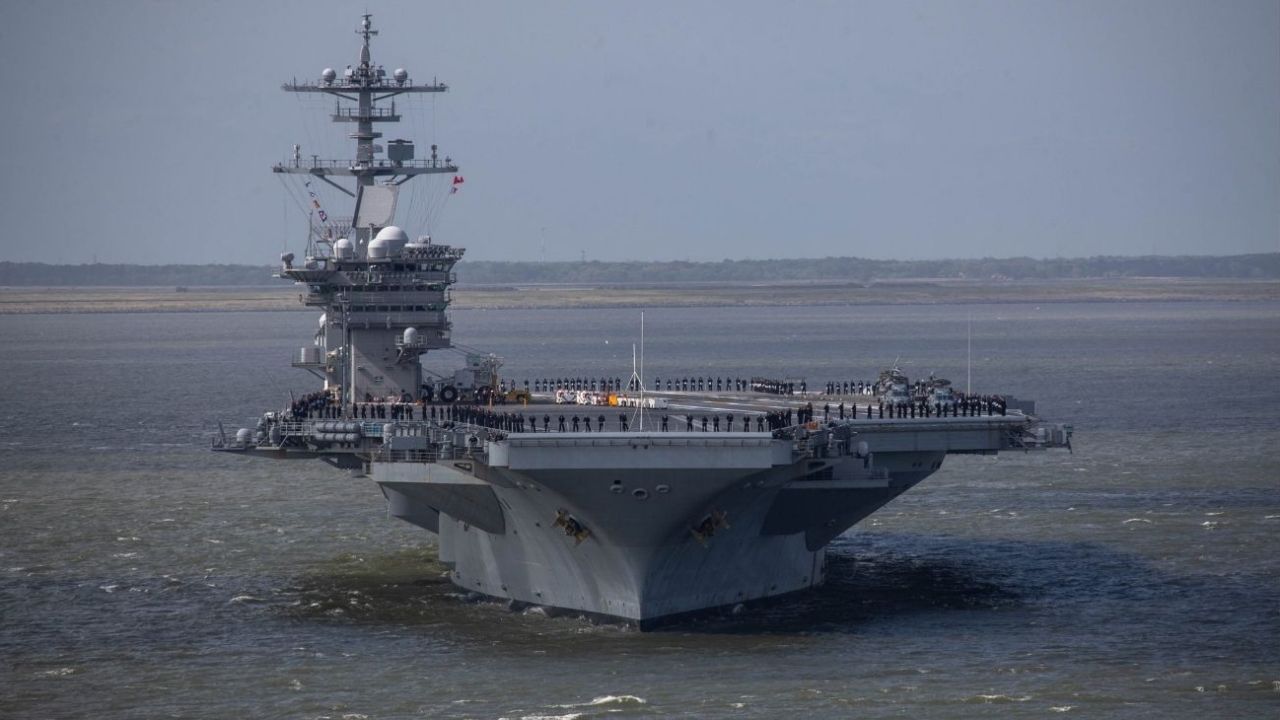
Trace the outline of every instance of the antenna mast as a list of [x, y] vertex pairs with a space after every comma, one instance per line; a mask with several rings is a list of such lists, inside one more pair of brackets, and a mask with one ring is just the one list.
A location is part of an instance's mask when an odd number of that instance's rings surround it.
[[639, 430], [644, 430], [645, 404], [644, 361], [644, 314], [642, 310], [640, 318], [640, 335], [639, 360], [637, 364], [637, 351], [636, 346], [633, 342], [633, 372], [628, 383], [637, 388], [639, 393], [637, 405], [637, 411], [634, 415]]
[[[385, 207], [399, 186], [420, 175], [457, 173], [459, 169], [448, 156], [440, 158], [433, 144], [429, 158], [415, 159], [414, 143], [396, 140], [384, 146], [375, 143], [383, 134], [374, 130], [375, 123], [399, 123], [401, 119], [393, 100], [385, 106], [378, 105], [401, 94], [440, 93], [449, 90], [445, 83], [416, 84], [406, 70], [396, 69], [390, 76], [382, 66], [372, 62], [370, 42], [379, 32], [373, 28], [370, 14], [364, 14], [358, 33], [362, 40], [357, 64], [339, 72], [327, 67], [317, 81], [291, 81], [282, 85], [287, 92], [328, 94], [339, 100], [330, 118], [336, 123], [353, 123], [356, 127], [347, 137], [356, 141], [356, 154], [353, 160], [312, 158], [310, 163], [302, 161], [296, 145], [291, 161], [277, 164], [272, 168], [275, 173], [312, 175], [356, 200], [351, 224], [359, 256], [375, 231], [391, 222]], [[354, 187], [349, 188], [331, 178], [349, 177], [354, 179]], [[387, 190], [369, 191], [380, 179]], [[366, 204], [370, 206], [362, 219], [361, 208]]]
[[644, 430], [645, 391], [644, 368], [644, 341], [645, 337], [644, 328], [644, 311], [640, 312], [640, 362], [638, 379], [640, 388], [640, 408], [638, 425], [640, 430]]

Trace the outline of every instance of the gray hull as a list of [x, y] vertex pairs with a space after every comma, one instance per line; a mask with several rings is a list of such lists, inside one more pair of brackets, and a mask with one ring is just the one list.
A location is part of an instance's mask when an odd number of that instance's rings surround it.
[[440, 559], [452, 567], [452, 580], [462, 588], [494, 597], [625, 620], [646, 627], [673, 616], [789, 593], [822, 584], [825, 546], [833, 538], [934, 471], [944, 458], [945, 449], [906, 450], [867, 457], [795, 458], [791, 442], [756, 433], [597, 433], [577, 435], [512, 435], [488, 446], [487, 465], [474, 460], [435, 463], [375, 463], [370, 471], [389, 500], [393, 514], [439, 534]]

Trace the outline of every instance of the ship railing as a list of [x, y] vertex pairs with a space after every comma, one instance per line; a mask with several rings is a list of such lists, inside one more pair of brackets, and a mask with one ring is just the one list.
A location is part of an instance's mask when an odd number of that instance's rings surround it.
[[440, 281], [425, 284], [420, 290], [414, 285], [406, 285], [396, 289], [380, 290], [364, 288], [344, 288], [331, 294], [337, 301], [354, 305], [361, 304], [412, 303], [419, 304], [437, 305], [441, 311], [453, 299], [449, 286]]
[[356, 119], [371, 118], [386, 118], [399, 117], [394, 105], [390, 108], [378, 108], [372, 107], [362, 111], [359, 107], [339, 108], [332, 114], [335, 118], [352, 118]]
[[[362, 434], [369, 437], [381, 437], [383, 426], [389, 424], [397, 427], [398, 434], [411, 435], [420, 435], [424, 429], [440, 429], [444, 427], [437, 421], [406, 417], [397, 419], [391, 417], [381, 418], [353, 417], [344, 415], [336, 418], [326, 418], [318, 417], [298, 418], [290, 417], [276, 421], [283, 433], [304, 434], [308, 431], [320, 430], [317, 426], [323, 423], [354, 423], [360, 426]], [[375, 408], [379, 406], [393, 407], [398, 405], [405, 406], [407, 404], [388, 400], [378, 402], [361, 402], [360, 405]], [[418, 406], [414, 405], [416, 413]]]
[[[379, 433], [382, 421], [373, 422], [347, 418], [326, 419], [322, 418], [290, 418], [285, 420], [279, 420], [275, 424], [279, 429], [282, 437], [309, 437], [323, 431], [319, 428], [321, 423], [354, 423], [361, 426], [361, 434], [365, 436], [373, 435], [373, 427], [375, 424]], [[331, 432], [340, 432], [336, 430]]]
[[[345, 271], [347, 278], [357, 284], [384, 284], [408, 281], [427, 285], [440, 283], [447, 284], [456, 283], [456, 273], [444, 270], [398, 271], [368, 270], [370, 271]], [[356, 287], [346, 288], [353, 292], [363, 291]]]
[[397, 462], [418, 463], [433, 463], [445, 459], [457, 459], [458, 453], [452, 452], [441, 453], [438, 448], [424, 449], [394, 449], [384, 446], [373, 452], [371, 457], [374, 462], [389, 463]]
[[311, 434], [308, 430], [309, 423], [302, 421], [282, 421], [277, 424], [280, 429], [280, 434], [284, 437], [301, 437]]
[[322, 421], [312, 420], [287, 420], [278, 423], [281, 436], [287, 438], [300, 438], [313, 436], [317, 432], [316, 423]]
[[414, 248], [411, 249], [407, 248], [402, 251], [405, 257], [415, 258], [420, 257], [424, 257], [430, 259], [441, 258], [457, 260], [463, 257], [466, 249], [443, 245], [428, 244], [424, 247]]
[[509, 431], [485, 425], [459, 421], [445, 420], [445, 429], [455, 432], [460, 432], [485, 438], [496, 439], [513, 431]]
[[[325, 439], [325, 435], [354, 435], [357, 443], [369, 438], [381, 441], [387, 439], [383, 428], [388, 424], [395, 427], [395, 436], [415, 437], [429, 436], [432, 431], [442, 429], [435, 421], [398, 419], [373, 419], [344, 417], [336, 419], [291, 419], [279, 421], [274, 425], [279, 428], [279, 435], [282, 440], [297, 439], [314, 439], [319, 438], [323, 441], [336, 442], [350, 442], [346, 440]], [[327, 430], [327, 426], [338, 426], [339, 423], [348, 427], [355, 426], [358, 430], [337, 429]]]
[[428, 85], [418, 85], [409, 80], [401, 82], [371, 74], [363, 76], [358, 74], [351, 78], [341, 77], [331, 82], [315, 81], [292, 81], [281, 85], [285, 91], [349, 91], [371, 90], [377, 92], [431, 91], [440, 92], [447, 90], [449, 85], [435, 81]]
[[379, 169], [434, 169], [443, 172], [456, 171], [457, 167], [439, 158], [429, 158], [395, 161], [380, 159], [366, 161], [345, 159], [326, 159], [315, 158], [308, 160], [301, 160], [279, 163], [275, 166], [278, 172], [288, 168], [331, 169], [353, 170], [374, 168]]
[[372, 451], [370, 458], [376, 462], [403, 462], [426, 463], [473, 458], [486, 458], [487, 454], [481, 445], [469, 448], [463, 445], [444, 443], [435, 443], [428, 447], [422, 448], [401, 448], [385, 445], [379, 447]]

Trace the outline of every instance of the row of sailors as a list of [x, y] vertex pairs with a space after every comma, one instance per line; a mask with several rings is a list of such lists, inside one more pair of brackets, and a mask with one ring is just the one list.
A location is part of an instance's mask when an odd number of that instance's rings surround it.
[[[720, 390], [725, 389], [741, 391], [746, 388], [759, 392], [778, 394], [793, 394], [797, 384], [754, 378], [749, 381], [738, 378], [707, 378], [667, 379], [667, 390], [684, 391]], [[367, 419], [413, 419], [412, 398], [406, 394], [397, 401], [376, 402], [372, 397], [366, 397], [366, 403], [352, 403], [352, 416]], [[291, 404], [290, 413], [295, 418], [341, 418], [341, 406], [326, 392], [318, 391], [304, 396]], [[614, 380], [575, 379], [570, 381], [534, 381], [535, 388], [555, 386], [565, 388], [587, 386], [593, 391], [602, 386], [607, 390], [614, 388]], [[827, 383], [827, 395], [851, 394], [871, 394], [871, 383]], [[661, 380], [655, 380], [655, 389], [661, 389]], [[803, 381], [798, 385], [803, 393], [805, 385]], [[997, 401], [999, 398], [988, 398], [985, 402]], [[502, 392], [506, 393], [506, 384], [503, 380]], [[426, 420], [425, 409], [421, 416]]]
[[351, 403], [349, 416], [343, 416], [341, 405], [326, 398], [324, 402], [312, 404], [301, 401], [295, 402], [291, 407], [291, 414], [296, 419], [347, 419], [390, 420], [442, 420], [446, 419], [448, 405], [440, 406], [416, 403], [406, 399], [396, 402], [389, 401], [383, 402], [375, 401]]
[[873, 395], [875, 391], [873, 383], [860, 381], [834, 381], [826, 383], [825, 395], [831, 396], [842, 395]]
[[[662, 379], [656, 376], [652, 382], [652, 390], [678, 392], [727, 391], [743, 392], [748, 390], [777, 394], [794, 394], [798, 388], [800, 392], [807, 392], [806, 382], [788, 382], [757, 378], [748, 379], [737, 377], [698, 376]], [[608, 392], [617, 391], [624, 386], [621, 378], [578, 378], [536, 379], [532, 381], [533, 392], [548, 393], [561, 389], [579, 391]], [[624, 385], [627, 391], [640, 390], [634, 377]], [[505, 392], [509, 384], [503, 379], [499, 388]], [[530, 389], [530, 382], [526, 380], [524, 384], [525, 389]], [[516, 387], [513, 380], [509, 387]]]
[[[447, 415], [446, 420], [513, 432], [552, 432], [553, 417], [546, 413], [539, 418], [536, 414], [494, 412], [485, 408], [470, 406], [450, 406], [442, 415]], [[608, 421], [604, 413], [593, 417], [587, 414], [567, 416], [560, 414], [554, 419], [555, 427], [554, 432], [592, 432], [594, 423], [596, 432], [603, 432]], [[730, 432], [736, 430], [735, 417], [732, 413], [723, 416], [716, 414], [696, 417], [692, 414], [684, 416], [684, 430], [690, 432], [698, 430], [705, 432]], [[750, 432], [754, 423], [757, 433], [784, 428], [791, 411], [752, 415], [743, 414], [740, 418], [741, 432]], [[626, 432], [630, 429], [631, 418], [625, 413], [619, 413], [616, 425], [611, 428]], [[672, 421], [669, 415], [660, 416], [660, 427], [662, 432], [672, 431]]]
[[[783, 395], [806, 394], [808, 390], [806, 380], [780, 380], [758, 377], [747, 379], [739, 377], [695, 376], [663, 379], [659, 377], [652, 381], [652, 390], [674, 392], [747, 391]], [[624, 387], [621, 378], [578, 378], [537, 379], [523, 382], [524, 389], [542, 393], [550, 393], [560, 389], [577, 391], [612, 392]], [[876, 384], [866, 381], [845, 380], [825, 382], [824, 394], [828, 396], [855, 395], [869, 396], [877, 393]], [[914, 382], [911, 387], [913, 396], [920, 397], [928, 395], [932, 389], [931, 382], [924, 380]], [[516, 388], [515, 381], [502, 380], [499, 387], [502, 392]], [[639, 389], [634, 378], [626, 383], [625, 390], [634, 391]]]
[[[789, 395], [807, 393], [807, 381], [787, 381], [756, 377], [748, 379], [737, 377], [698, 376], [661, 379], [656, 377], [652, 382], [653, 391], [688, 392], [733, 391], [740, 392], [751, 391], [768, 394]], [[561, 389], [578, 391], [615, 392], [624, 386], [621, 378], [598, 378], [577, 377], [570, 378], [523, 380], [524, 389], [542, 393], [550, 393]], [[824, 394], [828, 396], [868, 396], [877, 394], [876, 384], [866, 381], [845, 380], [825, 382]], [[927, 397], [933, 388], [929, 381], [921, 380], [912, 384], [912, 396], [917, 397]], [[503, 379], [500, 384], [500, 391], [504, 393], [509, 389], [516, 389], [516, 382]], [[626, 383], [626, 390], [635, 391], [639, 389], [634, 378]]]
[[293, 401], [289, 409], [290, 415], [296, 419], [318, 417], [338, 417], [340, 413], [340, 406], [333, 401], [329, 393], [322, 391], [316, 391]]
[[[527, 423], [532, 433], [537, 431], [537, 417], [533, 416], [526, 422], [523, 413], [497, 413], [474, 406], [458, 405], [421, 405], [409, 402], [387, 403], [352, 403], [351, 419], [456, 421], [495, 427], [522, 433]], [[993, 416], [1007, 414], [1007, 403], [997, 395], [976, 397], [962, 397], [952, 404], [922, 401], [899, 405], [880, 403], [865, 406], [865, 419]], [[754, 415], [757, 431], [775, 430], [809, 422], [815, 419], [815, 409], [811, 402], [793, 409], [789, 409]], [[294, 418], [341, 418], [341, 408], [322, 393], [305, 396], [292, 404], [291, 411]], [[823, 404], [823, 421], [851, 419], [858, 419], [862, 413], [857, 404], [846, 405], [842, 402], [835, 406]], [[721, 415], [703, 416], [696, 422], [691, 413], [685, 417], [686, 430], [693, 431], [696, 425], [703, 430], [721, 431]], [[572, 424], [575, 432], [582, 423], [589, 432], [592, 418], [572, 416]], [[625, 432], [629, 424], [627, 413], [619, 413], [618, 427]], [[751, 430], [752, 417], [745, 414], [741, 416], [743, 432]], [[729, 413], [724, 416], [724, 430], [732, 430], [735, 416]], [[543, 432], [549, 431], [552, 420], [550, 415], [543, 415]], [[566, 417], [559, 415], [557, 429], [566, 431]], [[663, 415], [661, 419], [662, 431], [669, 429], [669, 416]], [[602, 430], [606, 420], [604, 415], [598, 415], [597, 431]]]
[[[748, 387], [751, 391], [762, 393], [784, 395], [791, 395], [795, 394], [798, 384], [793, 381], [783, 381], [759, 377], [755, 377], [750, 380]], [[807, 384], [803, 381], [799, 381], [798, 386], [801, 393], [807, 392]]]
[[[1004, 399], [997, 396], [983, 396], [981, 397], [962, 397], [951, 403], [931, 402], [922, 400], [906, 404], [886, 404], [881, 401], [874, 408], [869, 404], [865, 406], [865, 419], [903, 418], [956, 417], [1005, 416], [1007, 412], [1007, 404]], [[841, 402], [834, 408], [828, 403], [823, 406], [824, 421], [835, 419], [859, 419], [859, 407], [856, 403], [849, 406], [847, 417], [845, 404]]]
[[[429, 419], [435, 422], [458, 422], [514, 432], [539, 432], [537, 414], [498, 412], [480, 406], [462, 405], [429, 406], [410, 403], [375, 403], [352, 403], [352, 417], [358, 419], [393, 420], [415, 420], [418, 413], [424, 421]], [[756, 431], [777, 430], [790, 426], [796, 417], [800, 423], [812, 418], [812, 406], [795, 411], [789, 410], [751, 415], [740, 415], [741, 431], [750, 432], [754, 421]], [[685, 416], [685, 431], [717, 432], [734, 430], [735, 417], [731, 412], [722, 416], [718, 414], [695, 416], [691, 414]], [[607, 420], [603, 413], [593, 418], [588, 415], [567, 417], [561, 413], [556, 419], [557, 432], [580, 431], [591, 432], [594, 419], [597, 432], [603, 431]], [[330, 404], [311, 414], [304, 411], [294, 417], [340, 418], [339, 406]], [[616, 428], [624, 432], [629, 431], [630, 419], [627, 413], [619, 413]], [[549, 413], [541, 416], [542, 432], [550, 432], [553, 420]], [[665, 414], [660, 419], [662, 431], [670, 431], [671, 417]]]
[[[620, 377], [611, 378], [605, 377], [597, 378], [578, 377], [572, 378], [536, 379], [531, 383], [534, 392], [549, 393], [559, 390], [591, 391], [602, 392], [618, 392], [624, 386]], [[627, 383], [627, 390], [635, 390], [634, 378]], [[504, 379], [499, 386], [501, 390], [506, 391], [507, 384]], [[525, 390], [530, 390], [530, 381], [524, 380], [524, 386]], [[512, 389], [516, 388], [513, 380], [510, 385]]]
[[[541, 431], [537, 414], [497, 412], [480, 407], [453, 405], [441, 409], [441, 419], [514, 432], [552, 432], [552, 415], [543, 414]], [[866, 418], [912, 418], [973, 416], [1005, 414], [1006, 409], [1002, 402], [970, 399], [951, 405], [934, 404], [888, 405], [866, 406]], [[776, 431], [811, 422], [815, 419], [815, 408], [809, 403], [803, 406], [754, 415], [742, 414], [740, 418], [742, 432], [750, 432], [754, 423], [756, 432]], [[731, 432], [735, 430], [735, 415], [728, 413], [697, 416], [690, 414], [684, 416], [684, 431]], [[591, 432], [593, 419], [597, 433], [605, 430], [607, 416], [574, 415], [567, 417], [561, 413], [555, 420], [555, 432]], [[627, 413], [619, 413], [616, 428], [623, 432], [629, 431], [630, 419]], [[660, 418], [661, 432], [671, 431], [671, 417], [664, 413]], [[858, 405], [850, 406], [850, 419], [858, 419]], [[845, 408], [842, 402], [837, 408], [839, 419], [846, 419]], [[831, 420], [831, 407], [827, 405], [823, 408], [825, 420]]]

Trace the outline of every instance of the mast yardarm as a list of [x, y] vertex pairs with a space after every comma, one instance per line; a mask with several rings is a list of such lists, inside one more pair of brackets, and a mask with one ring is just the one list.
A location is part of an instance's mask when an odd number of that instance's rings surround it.
[[[393, 99], [396, 95], [446, 92], [449, 87], [445, 83], [416, 84], [405, 69], [396, 69], [389, 78], [384, 68], [372, 61], [370, 40], [379, 33], [372, 26], [371, 15], [365, 14], [357, 32], [363, 40], [357, 65], [348, 67], [340, 74], [327, 67], [317, 82], [288, 82], [281, 87], [288, 92], [327, 94], [339, 99], [331, 118], [334, 123], [354, 123], [356, 129], [347, 135], [356, 142], [355, 158], [350, 160], [311, 158], [307, 160], [296, 153], [290, 162], [274, 165], [273, 172], [280, 173], [313, 175], [355, 199], [357, 243], [367, 243], [378, 228], [362, 227], [358, 222], [365, 189], [381, 179], [382, 185], [399, 186], [420, 175], [458, 173], [458, 168], [449, 156], [440, 157], [436, 146], [432, 144], [429, 158], [416, 159], [413, 142], [392, 140], [385, 149], [374, 141], [383, 136], [373, 128], [377, 123], [398, 123], [401, 119]], [[335, 177], [354, 177], [354, 187], [349, 188], [335, 181]]]

